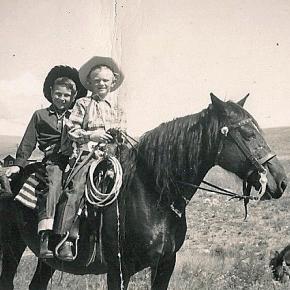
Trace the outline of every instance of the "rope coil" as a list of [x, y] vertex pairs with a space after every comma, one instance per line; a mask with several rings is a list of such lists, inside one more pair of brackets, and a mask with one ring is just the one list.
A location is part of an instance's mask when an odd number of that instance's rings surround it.
[[[92, 205], [99, 207], [104, 207], [109, 205], [113, 203], [117, 198], [119, 194], [122, 183], [123, 171], [120, 163], [116, 157], [110, 156], [105, 157], [107, 158], [101, 158], [97, 160], [92, 162], [89, 171], [88, 181], [85, 188], [85, 195], [88, 202]], [[115, 181], [113, 186], [110, 192], [106, 193], [99, 191], [95, 184], [94, 179], [94, 174], [98, 166], [101, 162], [109, 160], [113, 166], [113, 170], [115, 174]]]

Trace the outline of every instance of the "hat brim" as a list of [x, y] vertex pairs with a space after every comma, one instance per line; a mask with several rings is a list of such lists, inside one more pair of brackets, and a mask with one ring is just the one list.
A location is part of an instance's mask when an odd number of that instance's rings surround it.
[[95, 66], [103, 65], [108, 67], [112, 70], [115, 75], [116, 79], [111, 91], [115, 91], [118, 87], [119, 88], [122, 83], [124, 79], [124, 76], [122, 72], [115, 61], [112, 58], [108, 57], [95, 56], [89, 60], [83, 65], [81, 67], [79, 70], [79, 77], [82, 84], [87, 90], [92, 91], [92, 87], [87, 81], [87, 77], [91, 71]]
[[56, 66], [51, 69], [46, 78], [44, 82], [43, 88], [43, 92], [46, 99], [51, 103], [52, 103], [51, 92], [51, 88], [53, 87], [54, 83], [57, 78], [66, 77], [72, 80], [76, 84], [77, 94], [75, 100], [79, 98], [83, 97], [87, 95], [87, 90], [82, 84], [80, 81], [77, 69], [69, 66], [65, 66], [61, 65], [60, 66]]

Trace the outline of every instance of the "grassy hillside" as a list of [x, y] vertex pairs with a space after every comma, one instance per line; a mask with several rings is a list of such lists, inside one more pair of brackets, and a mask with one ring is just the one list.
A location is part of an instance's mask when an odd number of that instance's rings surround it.
[[[282, 285], [273, 282], [268, 265], [271, 251], [285, 247], [290, 241], [290, 228], [289, 224], [290, 216], [290, 203], [289, 188], [280, 200], [256, 203], [251, 202], [249, 206], [249, 215], [247, 221], [244, 221], [244, 210], [242, 202], [234, 201], [228, 201], [227, 198], [199, 191], [193, 198], [187, 208], [188, 229], [185, 243], [178, 253], [177, 263], [171, 280], [169, 290], [195, 290], [209, 289], [213, 290], [232, 289], [266, 290], [273, 289], [283, 290], [290, 289], [290, 283]], [[106, 289], [105, 276], [97, 276], [88, 275], [80, 277], [64, 273], [62, 277], [60, 272], [56, 272], [49, 287], [54, 290], [67, 289]], [[290, 180], [290, 148], [289, 144], [290, 128], [265, 129], [266, 138], [274, 151], [278, 154]], [[214, 168], [209, 172], [206, 179], [236, 191], [241, 191], [241, 181], [235, 177], [219, 168]], [[22, 261], [15, 281], [16, 289], [27, 289], [35, 267], [35, 258], [27, 255]], [[150, 273], [146, 270], [133, 277], [130, 283], [129, 290], [142, 290], [149, 289], [150, 281]]]

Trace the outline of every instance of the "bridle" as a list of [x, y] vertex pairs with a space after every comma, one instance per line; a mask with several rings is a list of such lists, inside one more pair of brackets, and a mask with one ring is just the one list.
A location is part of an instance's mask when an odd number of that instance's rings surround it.
[[[220, 187], [204, 180], [200, 183], [202, 183], [212, 188], [212, 189], [185, 182], [178, 180], [174, 181], [184, 186], [191, 187], [195, 189], [199, 189], [223, 195], [228, 196], [232, 199], [235, 198], [242, 200], [244, 200], [245, 210], [245, 219], [247, 216], [247, 205], [250, 200], [258, 200], [262, 197], [265, 192], [267, 183], [267, 176], [266, 178], [267, 171], [264, 165], [265, 163], [277, 155], [268, 148], [262, 148], [261, 152], [257, 151], [253, 153], [240, 136], [238, 129], [247, 124], [251, 123], [255, 127], [256, 127], [251, 118], [248, 118], [234, 124], [227, 125], [223, 126], [220, 130], [221, 136], [216, 157], [215, 160], [214, 165], [218, 165], [221, 153], [224, 147], [224, 143], [227, 138], [231, 138], [252, 166], [252, 170], [249, 170], [247, 174], [243, 180], [243, 195], [236, 193]], [[258, 197], [256, 196], [250, 196], [252, 185], [248, 184], [248, 179], [256, 171], [260, 176], [259, 182], [261, 186], [260, 188]], [[171, 208], [180, 218], [181, 213], [171, 204]], [[186, 204], [190, 201], [186, 196], [182, 195], [182, 199], [183, 198]], [[128, 135], [126, 134], [125, 138], [128, 140]], [[255, 129], [259, 132], [258, 128]]]
[[[270, 150], [267, 150], [266, 154], [262, 154], [262, 157], [258, 158], [253, 154], [249, 148], [244, 142], [241, 138], [238, 137], [238, 133], [239, 134], [236, 130], [243, 126], [250, 123], [254, 125], [255, 126], [251, 118], [247, 118], [235, 124], [230, 125], [222, 127], [220, 131], [221, 131], [222, 137], [219, 144], [215, 162], [215, 165], [218, 165], [219, 158], [223, 148], [225, 139], [229, 136], [235, 143], [240, 150], [256, 171], [261, 174], [265, 174], [267, 172], [264, 166], [262, 165], [264, 164], [271, 159], [277, 155]], [[255, 170], [253, 170], [247, 175], [249, 176]], [[258, 128], [257, 131], [259, 132]]]
[[[260, 147], [259, 146], [260, 150], [253, 152], [251, 150], [245, 143], [242, 138], [239, 137], [240, 133], [239, 133], [238, 129], [247, 124], [251, 124], [256, 127], [251, 118], [247, 118], [237, 123], [222, 127], [220, 131], [222, 135], [217, 154], [215, 162], [215, 165], [218, 165], [219, 158], [223, 148], [225, 139], [230, 137], [234, 142], [242, 153], [252, 166], [253, 168], [247, 172], [247, 174], [243, 180], [243, 195], [246, 197], [250, 197], [252, 185], [248, 183], [248, 179], [254, 172], [258, 173], [260, 177], [259, 179], [260, 187], [258, 195], [258, 200], [264, 195], [266, 188], [268, 180], [267, 179], [267, 171], [264, 165], [265, 163], [277, 155], [268, 148]], [[247, 217], [247, 205], [249, 201], [249, 198], [245, 198], [244, 201], [246, 215]], [[255, 129], [259, 132], [258, 128]]]
[[[203, 190], [222, 195], [229, 196], [231, 199], [236, 198], [244, 201], [245, 213], [245, 220], [247, 216], [247, 205], [249, 202], [249, 200], [258, 200], [262, 197], [265, 192], [267, 184], [267, 171], [264, 165], [265, 163], [277, 155], [268, 148], [262, 148], [261, 146], [259, 151], [251, 152], [251, 148], [248, 147], [240, 136], [238, 129], [247, 124], [251, 123], [255, 127], [256, 127], [251, 118], [246, 118], [237, 123], [223, 126], [220, 130], [221, 136], [220, 142], [219, 142], [217, 154], [215, 160], [214, 165], [219, 165], [220, 156], [222, 151], [224, 147], [224, 143], [227, 138], [231, 138], [245, 157], [250, 163], [252, 165], [252, 169], [249, 170], [246, 175], [243, 179], [243, 195], [230, 191], [206, 181], [204, 180], [200, 182], [210, 187], [211, 188], [207, 188], [203, 187], [181, 181], [176, 181], [180, 184], [194, 188]], [[260, 177], [259, 181], [260, 185], [258, 196], [250, 196], [252, 185], [248, 183], [248, 179], [254, 172], [258, 173]], [[188, 204], [189, 200], [184, 195], [183, 198]], [[173, 207], [173, 210], [176, 214], [180, 216], [180, 215]], [[258, 128], [255, 129], [259, 132]]]

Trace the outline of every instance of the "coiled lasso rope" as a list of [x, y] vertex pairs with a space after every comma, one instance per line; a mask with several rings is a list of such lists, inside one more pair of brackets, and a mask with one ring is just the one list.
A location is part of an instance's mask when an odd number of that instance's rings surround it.
[[[89, 172], [89, 176], [87, 184], [86, 183], [85, 194], [86, 198], [89, 203], [97, 207], [104, 207], [109, 205], [113, 203], [117, 198], [119, 194], [122, 183], [123, 171], [120, 163], [117, 158], [112, 156], [108, 156], [105, 158], [100, 158], [99, 160], [93, 161], [90, 167]], [[115, 174], [115, 181], [111, 191], [107, 193], [103, 193], [99, 191], [94, 183], [94, 174], [96, 169], [99, 164], [105, 160], [109, 160], [113, 166], [113, 170]]]
[[[123, 171], [120, 163], [117, 158], [112, 156], [108, 156], [105, 158], [100, 158], [99, 160], [93, 161], [90, 167], [89, 172], [88, 181], [85, 190], [85, 195], [88, 202], [92, 205], [98, 207], [104, 207], [109, 205], [113, 203], [117, 198], [119, 194], [122, 183]], [[94, 173], [97, 167], [101, 162], [106, 160], [108, 160], [112, 163], [115, 176], [115, 181], [111, 191], [107, 193], [103, 193], [99, 191], [96, 187], [94, 183]], [[120, 214], [118, 202], [116, 204], [117, 224], [118, 254], [119, 266], [121, 285], [120, 285], [122, 290], [124, 289], [124, 282], [122, 270], [122, 260], [120, 248]], [[100, 244], [102, 243], [100, 236]], [[101, 217], [102, 220], [102, 214]]]

